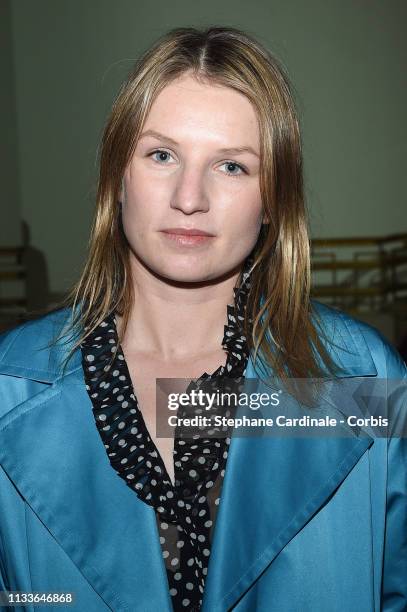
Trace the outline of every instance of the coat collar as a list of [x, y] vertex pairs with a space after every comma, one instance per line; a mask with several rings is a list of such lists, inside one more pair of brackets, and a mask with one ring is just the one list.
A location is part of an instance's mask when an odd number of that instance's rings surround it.
[[[112, 469], [94, 423], [90, 401], [84, 385], [79, 350], [75, 354], [63, 377], [60, 372], [59, 361], [66, 348], [59, 346], [33, 369], [26, 363], [27, 333], [32, 346], [36, 336], [31, 323], [22, 342], [21, 330], [6, 342], [0, 359], [0, 372], [46, 382], [44, 390], [7, 413], [0, 421], [0, 462], [20, 493], [106, 605], [117, 612], [134, 610], [135, 597], [141, 610], [172, 610], [153, 507], [144, 504]], [[238, 601], [279, 553], [325, 503], [374, 441], [371, 437], [316, 438], [232, 437], [210, 558], [202, 612], [225, 612]], [[351, 339], [350, 322], [341, 326], [341, 337], [359, 353], [342, 353], [341, 360], [349, 376], [375, 375], [376, 371], [366, 343], [355, 325]], [[258, 378], [253, 363], [249, 358], [246, 378]]]
[[[69, 319], [70, 312], [67, 308], [55, 312], [38, 320], [29, 322], [13, 331], [9, 334], [0, 346], [0, 374], [7, 374], [47, 383], [54, 383], [64, 375], [68, 375], [81, 366], [81, 354], [79, 349], [75, 351], [63, 373], [61, 366], [72, 345], [72, 339], [66, 340], [62, 339], [49, 349], [43, 339], [47, 339], [57, 335]], [[371, 376], [377, 376], [377, 371], [371, 353], [356, 320], [339, 311], [333, 309], [313, 300], [314, 316], [326, 336], [325, 345], [328, 351], [341, 368], [338, 377]], [[30, 346], [30, 353], [24, 350], [23, 343]]]
[[80, 350], [76, 350], [63, 371], [64, 360], [74, 343], [74, 337], [61, 338], [51, 346], [51, 340], [56, 338], [70, 319], [72, 312], [68, 309], [61, 309], [35, 320], [29, 321], [6, 333], [0, 339], [0, 374], [15, 376], [44, 383], [55, 383], [61, 378], [75, 371], [81, 364]]

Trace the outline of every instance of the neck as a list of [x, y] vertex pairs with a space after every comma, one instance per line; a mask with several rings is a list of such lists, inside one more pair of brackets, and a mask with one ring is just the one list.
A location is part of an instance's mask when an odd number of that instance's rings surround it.
[[[184, 361], [219, 351], [223, 337], [226, 321], [226, 307], [234, 301], [233, 288], [237, 285], [240, 269], [215, 282], [199, 283], [173, 283], [155, 275], [138, 261], [132, 261], [132, 279], [134, 290], [134, 303], [122, 343], [124, 350], [129, 354], [134, 351], [159, 359], [164, 362]], [[116, 314], [117, 329], [121, 333], [123, 319]]]

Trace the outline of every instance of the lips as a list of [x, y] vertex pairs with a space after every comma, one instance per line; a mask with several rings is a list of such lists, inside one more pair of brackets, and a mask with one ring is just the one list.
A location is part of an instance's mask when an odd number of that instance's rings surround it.
[[167, 244], [171, 244], [177, 248], [182, 247], [203, 247], [211, 243], [214, 238], [214, 235], [197, 228], [167, 228], [161, 232], [169, 242]]
[[169, 229], [161, 230], [165, 233], [176, 235], [185, 236], [205, 236], [210, 237], [214, 235], [208, 232], [195, 228], [167, 228]]

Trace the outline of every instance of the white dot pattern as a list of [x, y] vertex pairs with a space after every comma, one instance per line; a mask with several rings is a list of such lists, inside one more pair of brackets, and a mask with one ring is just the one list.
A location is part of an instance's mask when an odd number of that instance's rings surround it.
[[[117, 473], [144, 502], [154, 507], [164, 563], [174, 610], [200, 611], [208, 568], [212, 539], [231, 439], [228, 429], [222, 438], [194, 436], [183, 440], [176, 427], [174, 437], [174, 463], [175, 477], [173, 486], [160, 454], [147, 429], [135, 395], [129, 371], [118, 338], [114, 313], [110, 313], [92, 332], [81, 345], [86, 386], [91, 402], [96, 425], [106, 450], [110, 463]], [[240, 286], [234, 289], [234, 305], [227, 305], [227, 317], [222, 344], [227, 353], [226, 363], [210, 375], [205, 373], [189, 387], [213, 380], [219, 389], [219, 381], [224, 377], [241, 380], [245, 373], [249, 353], [242, 327], [250, 284], [251, 258], [247, 258]], [[209, 435], [213, 430], [206, 430]]]

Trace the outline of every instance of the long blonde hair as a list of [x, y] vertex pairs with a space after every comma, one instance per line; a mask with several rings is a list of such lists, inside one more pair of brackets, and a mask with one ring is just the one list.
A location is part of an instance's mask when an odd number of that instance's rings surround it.
[[88, 257], [81, 276], [61, 305], [73, 309], [69, 327], [76, 337], [70, 356], [108, 314], [115, 311], [123, 317], [119, 342], [123, 340], [134, 299], [129, 260], [129, 249], [121, 227], [118, 203], [122, 179], [153, 101], [165, 86], [188, 70], [198, 79], [230, 87], [247, 96], [256, 111], [259, 123], [261, 146], [260, 188], [264, 211], [270, 223], [263, 225], [254, 252], [254, 264], [244, 326], [248, 345], [255, 362], [259, 358], [280, 377], [305, 378], [322, 376], [323, 371], [334, 372], [334, 365], [321, 339], [322, 332], [310, 300], [310, 253], [304, 194], [300, 130], [288, 79], [279, 63], [262, 45], [242, 31], [228, 27], [210, 27], [203, 30], [192, 28], [177, 28], [164, 35], [141, 57], [117, 96], [104, 131], [101, 147], [96, 209], [89, 244]]

